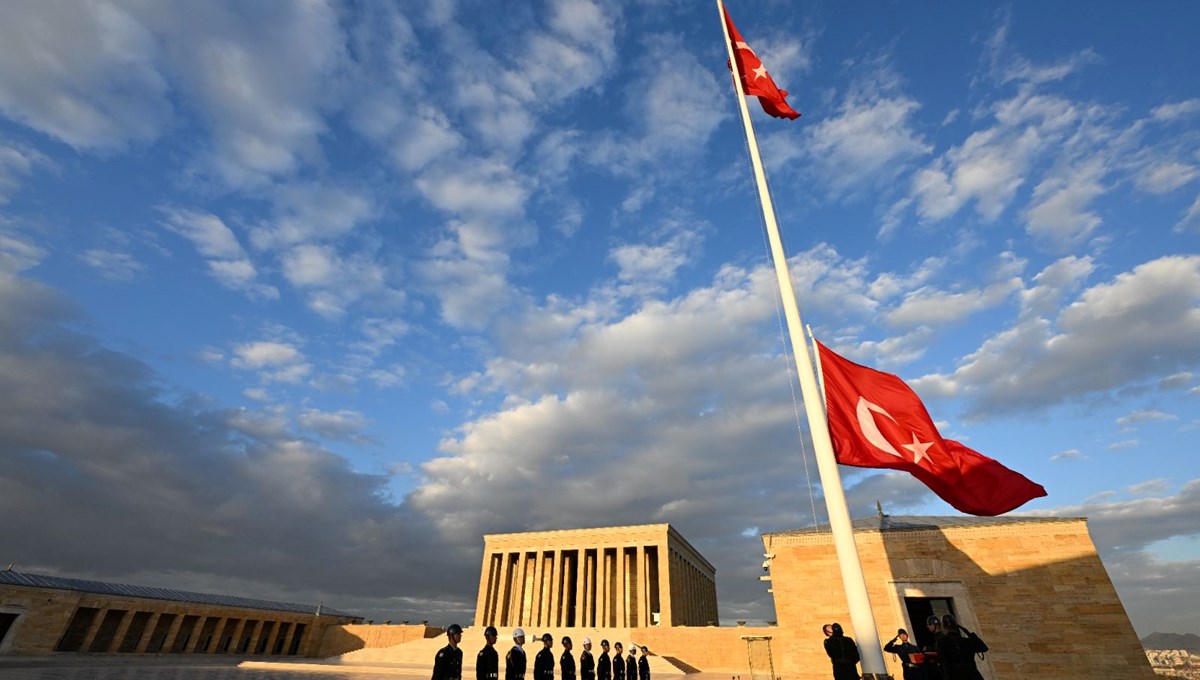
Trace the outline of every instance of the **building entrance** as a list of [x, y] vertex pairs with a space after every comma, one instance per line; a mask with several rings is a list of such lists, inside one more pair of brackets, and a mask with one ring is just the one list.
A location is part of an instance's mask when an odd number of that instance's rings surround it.
[[944, 614], [952, 614], [957, 615], [954, 609], [953, 598], [904, 597], [905, 604], [912, 630], [910, 630], [915, 643], [923, 649], [934, 642], [926, 626], [926, 621], [930, 615], [938, 615], [939, 621]]

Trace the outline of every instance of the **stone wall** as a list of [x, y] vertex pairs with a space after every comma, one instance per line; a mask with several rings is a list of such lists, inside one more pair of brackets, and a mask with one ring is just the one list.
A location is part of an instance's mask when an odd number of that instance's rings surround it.
[[[901, 626], [911, 631], [924, 622], [908, 620], [904, 597], [952, 598], [961, 623], [984, 639], [992, 649], [978, 665], [986, 679], [1028, 677], [1153, 678], [1138, 640], [1087, 531], [1085, 519], [948, 527], [915, 531], [857, 532], [855, 536], [881, 640], [889, 640]], [[824, 677], [829, 666], [822, 647], [821, 625], [838, 620], [854, 636], [830, 534], [764, 535], [765, 552], [772, 554], [770, 570], [781, 637], [777, 659], [785, 677]], [[889, 657], [889, 671], [899, 678], [902, 670]], [[820, 667], [821, 674], [807, 671]]]
[[326, 628], [317, 651], [314, 655], [324, 658], [336, 656], [367, 648], [386, 648], [418, 639], [436, 637], [442, 634], [442, 629], [423, 625], [357, 624], [331, 626]]

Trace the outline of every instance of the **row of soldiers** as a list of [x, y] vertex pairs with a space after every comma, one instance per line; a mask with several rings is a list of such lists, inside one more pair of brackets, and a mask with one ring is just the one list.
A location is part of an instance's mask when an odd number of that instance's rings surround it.
[[[627, 658], [621, 657], [624, 649], [619, 641], [613, 645], [614, 652], [611, 658], [609, 640], [601, 640], [601, 654], [593, 659], [591, 638], [582, 638], [577, 677], [575, 659], [572, 655], [573, 641], [569, 636], [563, 636], [562, 643], [564, 650], [558, 661], [560, 680], [651, 680], [647, 646], [640, 647], [641, 657], [637, 658], [638, 645], [630, 644]], [[458, 647], [462, 637], [462, 627], [455, 623], [447, 628], [448, 645], [437, 652], [435, 659], [432, 680], [462, 680], [462, 650]], [[484, 630], [485, 646], [478, 652], [476, 664], [476, 680], [499, 680], [499, 657], [495, 646], [499, 633], [493, 625]], [[512, 632], [514, 644], [505, 657], [505, 680], [525, 680], [527, 662], [524, 647], [526, 640], [524, 629], [516, 628]], [[554, 680], [556, 663], [552, 650], [554, 642], [552, 634], [546, 633], [540, 637], [543, 646], [534, 659], [533, 680]]]

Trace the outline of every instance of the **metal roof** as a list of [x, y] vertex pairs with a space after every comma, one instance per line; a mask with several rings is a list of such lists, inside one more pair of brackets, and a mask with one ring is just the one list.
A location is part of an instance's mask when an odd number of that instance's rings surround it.
[[[853, 519], [851, 523], [854, 532], [888, 532], [925, 530], [952, 527], [987, 526], [1006, 524], [1078, 521], [1085, 518], [1071, 517], [1033, 516], [1012, 515], [991, 517], [967, 516], [907, 516], [876, 515], [868, 517]], [[827, 533], [831, 530], [828, 524], [768, 533], [763, 535], [798, 535]]]
[[[151, 587], [101, 582], [17, 572], [7, 570], [0, 572], [0, 584], [67, 590], [104, 595], [132, 597], [219, 606], [310, 614], [317, 614], [317, 606], [272, 601], [226, 595], [210, 594]], [[324, 615], [359, 619], [362, 617], [321, 606], [320, 613]]]

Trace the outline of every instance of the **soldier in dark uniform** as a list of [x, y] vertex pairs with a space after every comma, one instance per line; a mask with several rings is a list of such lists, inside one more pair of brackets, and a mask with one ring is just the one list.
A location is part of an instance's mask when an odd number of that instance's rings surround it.
[[554, 673], [555, 663], [554, 656], [550, 649], [553, 647], [553, 636], [549, 633], [545, 633], [541, 638], [544, 645], [543, 649], [538, 652], [535, 658], [534, 669], [534, 680], [554, 680]]
[[462, 635], [462, 628], [457, 624], [452, 624], [447, 629], [448, 645], [438, 651], [436, 656], [431, 680], [461, 680], [462, 670], [462, 652], [458, 645]]
[[560, 658], [560, 680], [576, 680], [576, 668], [575, 661], [571, 653], [573, 646], [573, 642], [569, 636], [565, 636], [561, 639], [564, 650]]
[[626, 680], [637, 680], [638, 670], [637, 661], [635, 657], [637, 649], [637, 645], [631, 642], [626, 659], [626, 672], [625, 674]]
[[988, 646], [975, 634], [958, 625], [955, 616], [947, 613], [942, 619], [943, 634], [936, 643], [939, 660], [942, 665], [945, 680], [984, 680], [976, 667], [975, 654], [988, 651]]
[[927, 675], [925, 669], [915, 661], [912, 655], [921, 652], [920, 648], [910, 641], [907, 631], [901, 627], [895, 637], [884, 646], [883, 651], [896, 654], [899, 658], [903, 669], [903, 680], [927, 680]]
[[589, 637], [584, 637], [581, 644], [583, 648], [580, 654], [579, 663], [579, 668], [580, 680], [596, 680], [594, 660], [591, 651], [592, 644]]
[[598, 658], [597, 663], [597, 680], [613, 680], [612, 671], [613, 668], [609, 654], [609, 643], [606, 639], [601, 641], [601, 653]]
[[506, 654], [506, 665], [505, 680], [524, 680], [527, 660], [523, 645], [525, 642], [525, 634], [522, 628], [516, 628], [513, 632], [514, 645], [510, 651]]
[[834, 680], [859, 680], [857, 667], [860, 657], [856, 644], [852, 639], [844, 635], [843, 629], [839, 623], [833, 623], [826, 626], [823, 630], [827, 636], [824, 642], [825, 651], [831, 660]]
[[928, 678], [941, 680], [943, 676], [941, 665], [938, 659], [936, 646], [938, 640], [942, 635], [939, 617], [935, 613], [926, 618], [926, 627], [929, 634], [925, 642], [921, 646], [921, 650], [924, 654], [924, 660], [922, 665]]
[[638, 661], [638, 680], [650, 680], [650, 669], [648, 659], [648, 651], [647, 647], [643, 646], [641, 648], [641, 655]]
[[613, 680], [625, 680], [625, 675], [626, 665], [622, 653], [623, 648], [622, 644], [618, 641], [614, 643], [614, 653], [612, 657], [612, 672]]
[[498, 680], [498, 653], [493, 645], [497, 642], [498, 630], [493, 626], [489, 626], [484, 630], [485, 646], [478, 652], [476, 664], [476, 680]]

